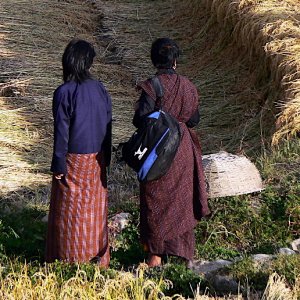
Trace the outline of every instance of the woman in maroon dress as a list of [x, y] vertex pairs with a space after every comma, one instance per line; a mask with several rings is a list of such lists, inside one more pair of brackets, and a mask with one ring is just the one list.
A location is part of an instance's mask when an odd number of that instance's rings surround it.
[[[152, 64], [157, 68], [157, 75], [165, 91], [162, 100], [163, 109], [168, 112], [179, 121], [182, 133], [180, 145], [170, 168], [164, 176], [157, 180], [140, 184], [140, 213], [141, 221], [140, 228], [141, 240], [145, 248], [149, 253], [148, 266], [157, 266], [161, 264], [161, 256], [166, 255], [172, 255], [184, 258], [188, 261], [193, 259], [195, 244], [194, 228], [199, 220], [210, 213], [208, 206], [202, 162], [200, 143], [196, 134], [191, 128], [198, 124], [199, 120], [198, 103], [198, 95], [196, 87], [186, 78], [176, 73], [176, 65], [179, 54], [179, 48], [173, 40], [166, 38], [159, 38], [152, 44], [151, 53]], [[141, 94], [133, 120], [134, 126], [139, 127], [142, 117], [160, 106], [157, 102], [155, 92], [150, 79], [138, 84]]]

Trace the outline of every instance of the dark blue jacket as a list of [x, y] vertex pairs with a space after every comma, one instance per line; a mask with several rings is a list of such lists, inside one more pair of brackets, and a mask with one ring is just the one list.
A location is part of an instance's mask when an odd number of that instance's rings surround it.
[[57, 88], [54, 93], [53, 102], [54, 134], [54, 144], [53, 157], [51, 167], [51, 172], [66, 174], [67, 170], [66, 163], [66, 153], [73, 153], [81, 154], [94, 153], [103, 151], [106, 157], [106, 162], [108, 165], [110, 161], [112, 106], [110, 96], [101, 82], [93, 79], [88, 79], [81, 83], [77, 83], [73, 81], [66, 82]]

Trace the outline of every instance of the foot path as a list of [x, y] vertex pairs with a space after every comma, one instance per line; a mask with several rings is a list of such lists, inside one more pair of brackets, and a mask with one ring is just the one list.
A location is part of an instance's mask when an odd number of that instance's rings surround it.
[[[170, 36], [172, 30], [163, 24], [164, 18], [172, 12], [172, 1], [156, 1], [154, 6], [154, 1], [130, 1], [122, 0], [118, 1], [104, 0], [97, 0], [96, 4], [98, 8], [102, 13], [102, 17], [99, 32], [99, 42], [102, 47], [101, 53], [102, 53], [100, 77], [105, 83], [112, 97], [113, 103], [113, 144], [117, 146], [120, 142], [124, 142], [131, 134], [135, 129], [132, 124], [132, 120], [134, 109], [134, 105], [138, 98], [138, 94], [135, 88], [137, 82], [146, 79], [154, 74], [155, 70], [150, 59], [150, 48], [153, 41], [156, 37]], [[132, 198], [138, 190], [135, 175], [127, 168], [120, 167], [118, 164], [113, 164], [110, 179], [111, 198], [115, 202], [123, 201]]]

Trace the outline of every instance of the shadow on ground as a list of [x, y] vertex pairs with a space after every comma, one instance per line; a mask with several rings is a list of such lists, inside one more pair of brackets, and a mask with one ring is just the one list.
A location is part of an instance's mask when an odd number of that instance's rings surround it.
[[40, 186], [35, 190], [25, 189], [20, 189], [14, 192], [5, 195], [0, 198], [0, 256], [6, 256], [11, 259], [17, 258], [24, 259], [27, 261], [35, 261], [33, 260], [43, 261], [45, 246], [45, 241], [47, 225], [45, 218], [47, 214], [48, 206], [49, 190], [49, 186]]

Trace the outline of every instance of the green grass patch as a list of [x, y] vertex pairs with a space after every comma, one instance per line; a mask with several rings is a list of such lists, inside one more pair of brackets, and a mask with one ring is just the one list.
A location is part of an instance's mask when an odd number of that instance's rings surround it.
[[226, 269], [226, 273], [231, 275], [239, 282], [244, 286], [249, 286], [253, 289], [259, 290], [263, 290], [265, 289], [270, 275], [275, 272], [286, 279], [287, 283], [291, 286], [294, 286], [296, 282], [300, 275], [300, 259], [299, 255], [279, 255], [269, 262], [258, 264], [253, 261], [251, 257], [247, 257], [231, 266]]
[[46, 215], [47, 207], [40, 205], [34, 205], [28, 204], [23, 207], [19, 207], [14, 205], [6, 206], [6, 209], [1, 209], [0, 216], [0, 243], [2, 254], [6, 255], [9, 257], [21, 257], [29, 261], [34, 260], [42, 261], [44, 256], [45, 248], [45, 242], [47, 223], [43, 222], [42, 218]]

